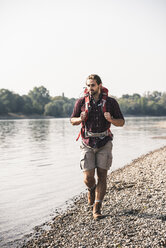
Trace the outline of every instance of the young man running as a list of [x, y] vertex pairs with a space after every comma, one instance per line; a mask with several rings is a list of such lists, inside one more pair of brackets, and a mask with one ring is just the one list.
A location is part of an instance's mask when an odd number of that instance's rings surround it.
[[[80, 166], [83, 171], [84, 175], [84, 182], [88, 188], [88, 204], [93, 206], [93, 215], [94, 219], [98, 219], [102, 218], [101, 209], [102, 201], [106, 192], [106, 186], [107, 172], [110, 168], [112, 163], [112, 144], [113, 136], [110, 130], [111, 124], [118, 126], [123, 126], [125, 122], [119, 106], [116, 100], [108, 96], [108, 90], [102, 86], [102, 82], [99, 76], [95, 74], [93, 74], [87, 77], [86, 85], [85, 96], [79, 99], [76, 103], [73, 112], [71, 116], [71, 125], [77, 125], [81, 124], [82, 126], [81, 130], [82, 142], [81, 147], [80, 145], [81, 153]], [[97, 173], [97, 181], [96, 183], [95, 176], [95, 170]]]

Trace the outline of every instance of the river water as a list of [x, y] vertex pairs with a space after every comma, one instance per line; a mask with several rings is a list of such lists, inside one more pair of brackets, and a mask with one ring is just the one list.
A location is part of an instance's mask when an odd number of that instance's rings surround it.
[[[82, 174], [79, 165], [79, 145], [80, 141], [76, 142], [75, 140], [78, 134], [80, 127], [71, 125], [68, 118], [67, 119], [7, 120], [0, 120], [0, 247], [12, 247], [10, 242], [16, 239], [21, 239], [25, 234], [30, 233], [35, 226], [43, 223], [54, 215], [57, 207], [63, 207], [68, 200], [85, 190]], [[110, 172], [127, 164], [139, 156], [160, 147], [166, 145], [166, 139], [163, 139], [166, 130], [161, 124], [166, 121], [166, 117], [127, 117], [125, 127], [112, 127], [112, 131], [114, 135], [113, 148], [113, 164]]]

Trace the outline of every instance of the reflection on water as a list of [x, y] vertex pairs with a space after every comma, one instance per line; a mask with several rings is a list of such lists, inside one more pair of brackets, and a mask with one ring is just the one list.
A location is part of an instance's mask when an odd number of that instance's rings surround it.
[[48, 119], [44, 121], [42, 120], [33, 120], [29, 121], [28, 125], [29, 135], [30, 136], [33, 138], [31, 139], [37, 142], [41, 142], [47, 140], [48, 135], [50, 134], [49, 130], [50, 126], [50, 120]]
[[0, 143], [4, 142], [4, 139], [8, 138], [7, 137], [11, 138], [14, 134], [18, 132], [18, 129], [15, 124], [15, 121], [5, 122], [7, 121], [0, 121]]
[[[21, 237], [26, 233], [30, 232], [35, 225], [42, 223], [49, 218], [54, 212], [56, 207], [63, 205], [65, 201], [79, 193], [85, 189], [79, 165], [79, 142], [75, 141], [80, 128], [79, 126], [72, 127], [68, 119], [48, 119], [44, 120], [12, 120], [0, 121], [0, 196], [0, 247], [9, 247], [8, 241]], [[166, 129], [157, 124], [166, 121], [166, 117], [158, 118], [137, 118], [131, 117], [126, 119], [126, 125], [122, 128], [111, 127], [114, 134], [113, 149], [113, 165], [111, 170], [114, 170], [125, 165], [135, 158], [150, 151], [160, 147], [166, 144], [166, 139], [155, 139], [152, 137], [164, 137]]]

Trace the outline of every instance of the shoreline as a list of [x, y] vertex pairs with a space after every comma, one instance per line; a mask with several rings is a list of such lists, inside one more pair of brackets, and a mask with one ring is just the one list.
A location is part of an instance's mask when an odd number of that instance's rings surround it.
[[139, 157], [123, 167], [114, 171], [109, 174], [107, 192], [103, 201], [102, 212], [106, 217], [98, 221], [93, 220], [92, 209], [88, 207], [86, 193], [82, 193], [74, 198], [71, 205], [69, 205], [65, 211], [57, 211], [57, 215], [52, 220], [34, 228], [34, 232], [26, 236], [24, 242], [15, 247], [29, 248], [32, 247], [52, 247], [56, 248], [63, 247], [81, 247], [79, 248], [105, 247], [166, 247], [166, 235], [165, 231], [166, 211], [166, 146], [164, 146]]
[[34, 115], [36, 114], [32, 115], [26, 115], [20, 114], [8, 113], [8, 115], [0, 115], [0, 120], [15, 120], [19, 119], [17, 120], [26, 119], [52, 119], [56, 117], [51, 116], [37, 115], [38, 114]]
[[[70, 118], [70, 116], [66, 117], [61, 117], [47, 116], [35, 114], [30, 115], [18, 114], [13, 113], [9, 113], [6, 115], [0, 115], [0, 120], [15, 120], [20, 119], [18, 120], [25, 119], [53, 119], [66, 118]], [[161, 118], [166, 116], [154, 116], [148, 115], [150, 116], [144, 115], [127, 115], [123, 117], [136, 117], [141, 118], [139, 117], [146, 118], [154, 118], [152, 117], [157, 118], [155, 117]], [[161, 127], [166, 128], [166, 121], [160, 121], [162, 122], [157, 125], [155, 126], [157, 127]]]

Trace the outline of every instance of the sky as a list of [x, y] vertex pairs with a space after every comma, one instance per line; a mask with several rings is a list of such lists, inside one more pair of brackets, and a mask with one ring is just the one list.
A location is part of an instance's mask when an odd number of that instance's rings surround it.
[[51, 96], [62, 95], [63, 91], [66, 97], [78, 97], [82, 94], [85, 84], [87, 76], [93, 73], [98, 74], [101, 78], [104, 86], [108, 88], [111, 95], [119, 97], [124, 94], [131, 94], [136, 93], [143, 94], [148, 91], [152, 92], [156, 90], [162, 92], [166, 91], [166, 0], [0, 0], [0, 89], [5, 88], [21, 95], [26, 94], [35, 87], [44, 86], [49, 90]]

